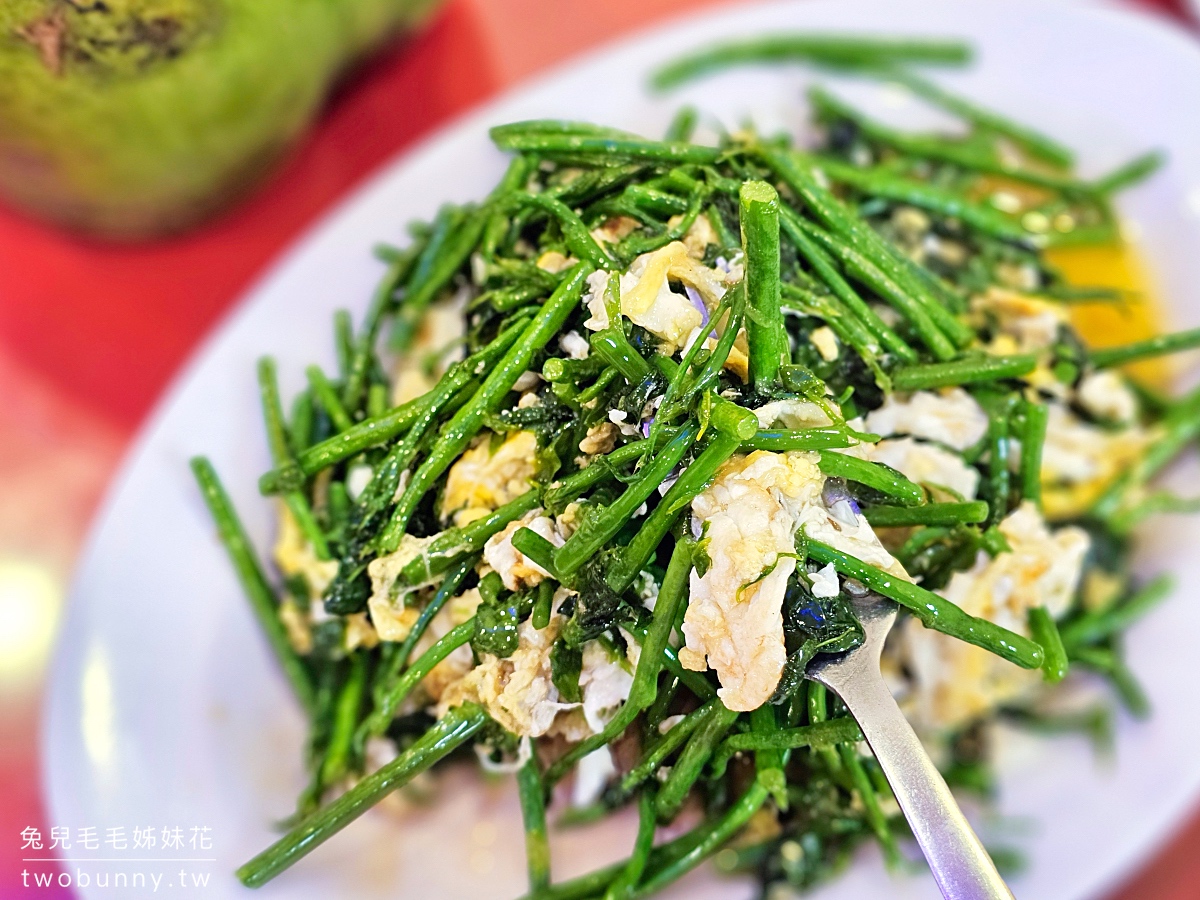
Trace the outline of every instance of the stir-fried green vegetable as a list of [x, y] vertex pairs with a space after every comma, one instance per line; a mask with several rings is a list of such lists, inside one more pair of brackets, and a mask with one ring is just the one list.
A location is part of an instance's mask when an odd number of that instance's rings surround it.
[[[335, 316], [338, 372], [307, 368], [308, 385], [285, 415], [271, 359], [259, 363], [259, 383], [272, 466], [259, 488], [280, 501], [277, 586], [263, 569], [211, 465], [199, 458], [192, 466], [253, 610], [313, 726], [306, 751], [311, 776], [290, 831], [237, 872], [249, 887], [270, 880], [413, 777], [472, 744], [485, 765], [517, 774], [533, 899], [647, 897], [720, 851], [719, 867], [806, 889], [835, 873], [861, 841], [876, 840], [893, 862], [904, 832], [887, 782], [841, 702], [804, 676], [815, 656], [851, 650], [864, 639], [854, 604], [869, 593], [895, 600], [903, 613], [883, 662], [906, 687], [905, 709], [929, 740], [944, 743], [952, 783], [987, 787], [985, 724], [1002, 714], [1035, 727], [1068, 727], [1037, 712], [1039, 695], [1078, 665], [1105, 676], [1135, 715], [1148, 705], [1122, 655], [1122, 634], [1168, 592], [1165, 578], [1141, 586], [1128, 570], [1129, 531], [1149, 513], [1194, 508], [1150, 482], [1200, 435], [1200, 393], [1162, 399], [1112, 367], [1200, 345], [1196, 330], [1090, 350], [1071, 326], [1066, 304], [1109, 299], [1109, 290], [1069, 286], [1042, 254], [1046, 246], [1117, 238], [1110, 194], [1150, 174], [1160, 160], [1150, 154], [1097, 181], [1078, 178], [1062, 143], [917, 76], [913, 64], [961, 65], [971, 54], [960, 42], [793, 35], [714, 47], [660, 70], [660, 89], [737, 64], [798, 62], [893, 81], [965, 122], [967, 135], [912, 134], [880, 123], [818, 86], [808, 95], [824, 138], [808, 149], [741, 129], [713, 147], [690, 141], [699, 113], [685, 108], [661, 141], [594, 124], [538, 120], [498, 126], [491, 137], [514, 158], [499, 186], [479, 204], [444, 207], [404, 250], [382, 248], [387, 271], [356, 334], [346, 314]], [[629, 859], [573, 881], [554, 881], [552, 787], [574, 772], [578, 819], [636, 806], [640, 826]], [[666, 843], [656, 834], [691, 804], [701, 824]], [[1099, 718], [1076, 717], [1092, 733]]]

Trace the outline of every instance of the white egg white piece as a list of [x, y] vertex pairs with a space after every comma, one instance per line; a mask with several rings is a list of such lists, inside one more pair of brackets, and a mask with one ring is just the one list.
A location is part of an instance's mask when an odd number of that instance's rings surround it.
[[[1033, 504], [1026, 502], [1002, 520], [998, 527], [1012, 549], [993, 558], [981, 550], [972, 569], [956, 572], [939, 593], [971, 615], [981, 617], [1023, 635], [1028, 635], [1027, 617], [1030, 609], [1041, 606], [1056, 619], [1064, 614], [1072, 603], [1090, 541], [1086, 532], [1074, 525], [1051, 531]], [[907, 670], [912, 674], [911, 690], [906, 699], [906, 712], [920, 729], [931, 734], [943, 733], [992, 712], [997, 706], [1033, 691], [1042, 683], [1040, 670], [1025, 670], [986, 650], [928, 629], [910, 619], [894, 638]]]
[[756, 451], [746, 456], [734, 456], [723, 465], [712, 485], [692, 502], [693, 530], [703, 532], [712, 565], [702, 574], [692, 572], [690, 598], [682, 629], [687, 644], [678, 653], [683, 666], [697, 671], [712, 666], [722, 683], [718, 694], [729, 710], [753, 710], [768, 700], [776, 687], [786, 659], [782, 615], [782, 604], [787, 582], [795, 569], [795, 533], [802, 527], [806, 534], [902, 577], [907, 575], [879, 542], [864, 517], [856, 517], [853, 525], [838, 520], [822, 502], [823, 479], [816, 454], [801, 452], [776, 453]]

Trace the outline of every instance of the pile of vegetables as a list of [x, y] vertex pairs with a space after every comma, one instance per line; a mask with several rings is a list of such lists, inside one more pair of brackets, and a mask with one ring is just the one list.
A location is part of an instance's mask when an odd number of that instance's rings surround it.
[[[742, 129], [711, 145], [691, 141], [698, 114], [683, 109], [660, 141], [577, 121], [526, 121], [493, 128], [494, 143], [513, 158], [498, 187], [481, 203], [445, 207], [401, 249], [381, 248], [387, 271], [360, 326], [337, 314], [338, 373], [308, 369], [309, 385], [284, 413], [271, 360], [262, 360], [258, 376], [273, 464], [260, 489], [282, 503], [278, 585], [266, 574], [210, 464], [200, 457], [192, 465], [254, 610], [312, 726], [306, 756], [311, 777], [287, 834], [238, 871], [247, 886], [264, 884], [414, 776], [473, 747], [487, 767], [516, 771], [526, 832], [531, 898], [647, 897], [715, 854], [721, 868], [804, 889], [831, 876], [863, 841], [877, 840], [892, 861], [905, 830], [887, 783], [842, 703], [804, 675], [814, 656], [852, 649], [863, 639], [853, 600], [874, 591], [903, 607], [897, 642], [949, 635], [1012, 677], [1030, 669], [1052, 684], [1077, 667], [1105, 676], [1131, 711], [1144, 714], [1147, 703], [1122, 658], [1121, 633], [1168, 591], [1164, 579], [1140, 585], [1128, 570], [1129, 532], [1147, 513], [1192, 507], [1150, 483], [1200, 432], [1200, 391], [1171, 399], [1115, 373], [1114, 366], [1200, 344], [1199, 330], [1097, 351], [1084, 345], [1064, 314], [1071, 303], [1127, 301], [1107, 288], [1071, 286], [1043, 255], [1055, 244], [1119, 240], [1111, 196], [1158, 165], [1152, 154], [1094, 182], [1078, 178], [1062, 145], [935, 86], [911, 66], [964, 63], [970, 54], [960, 43], [795, 36], [715, 48], [658, 72], [661, 88], [733, 63], [791, 60], [888, 79], [964, 120], [966, 137], [907, 133], [879, 124], [820, 87], [808, 94], [823, 139], [811, 149]], [[822, 532], [797, 526], [751, 578], [717, 584], [735, 548], [711, 538], [722, 497], [755, 462], [807, 471]], [[565, 777], [596, 780], [598, 785], [563, 817], [582, 821], [632, 805], [641, 822], [629, 860], [572, 881], [551, 882], [546, 806]], [[1036, 727], [1104, 729], [1107, 710], [1049, 716], [1025, 681], [1021, 688], [927, 725], [952, 783], [989, 791], [985, 724], [1001, 715]], [[1037, 545], [1071, 547], [1074, 570], [1017, 621], [973, 612], [956, 603], [1002, 567], [1036, 563]], [[759, 651], [739, 643], [737, 618], [776, 591], [765, 619], [784, 655], [756, 696], [733, 669], [762, 667]], [[1125, 448], [1122, 464], [1082, 475], [1050, 466], [1062, 428]], [[978, 422], [904, 423], [916, 405], [957, 403]], [[905, 469], [887, 449], [948, 466], [969, 490]], [[658, 844], [655, 831], [688, 808], [701, 810], [700, 825]], [[700, 592], [728, 617], [729, 635], [702, 633]], [[438, 317], [462, 326], [447, 342], [429, 336]], [[716, 641], [729, 639], [744, 656], [717, 663]], [[618, 685], [616, 702], [588, 705], [602, 683]], [[919, 679], [900, 646], [893, 661], [897, 676]], [[517, 702], [503, 692], [524, 677]]]

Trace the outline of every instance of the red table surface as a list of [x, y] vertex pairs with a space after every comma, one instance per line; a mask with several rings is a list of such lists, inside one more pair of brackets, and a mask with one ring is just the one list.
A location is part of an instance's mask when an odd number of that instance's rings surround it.
[[[452, 0], [419, 36], [402, 42], [347, 78], [331, 99], [316, 128], [260, 190], [235, 209], [187, 236], [140, 246], [111, 246], [71, 237], [0, 207], [0, 388], [8, 407], [0, 416], [0, 474], [11, 509], [13, 492], [23, 500], [19, 515], [0, 516], [0, 555], [30, 553], [66, 569], [107, 476], [155, 399], [201, 339], [271, 261], [328, 208], [395, 155], [450, 118], [549, 65], [619, 35], [714, 2], [706, 0]], [[0, 702], [0, 790], [3, 794], [0, 897], [30, 895], [20, 887], [19, 832], [27, 825], [47, 827], [40, 799], [36, 746], [37, 692], [29, 691]], [[1200, 813], [1110, 900], [1200, 898], [1200, 860], [1190, 851], [1200, 840]], [[1183, 0], [1143, 0], [1139, 5], [1186, 21]], [[50, 489], [60, 498], [45, 502]]]

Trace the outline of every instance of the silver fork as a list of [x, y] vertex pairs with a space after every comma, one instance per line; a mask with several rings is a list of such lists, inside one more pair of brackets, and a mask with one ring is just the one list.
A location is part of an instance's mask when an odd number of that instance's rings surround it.
[[844, 654], [819, 659], [810, 664], [808, 675], [838, 694], [852, 713], [881, 766], [925, 856], [943, 896], [949, 900], [1013, 900], [1013, 896], [900, 709], [881, 676], [880, 659], [885, 639], [896, 619], [897, 605], [874, 594], [853, 602], [865, 632], [864, 644]]

